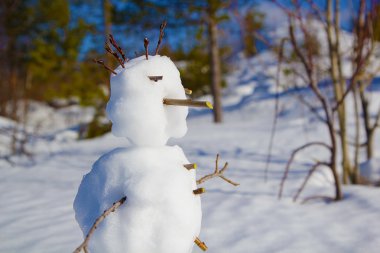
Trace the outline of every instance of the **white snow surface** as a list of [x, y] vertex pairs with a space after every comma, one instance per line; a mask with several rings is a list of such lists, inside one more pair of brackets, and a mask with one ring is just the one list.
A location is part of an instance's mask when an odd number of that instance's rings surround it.
[[367, 180], [373, 183], [380, 183], [380, 159], [372, 158], [371, 160], [363, 162], [360, 167], [360, 172], [361, 176], [365, 177]]
[[[172, 137], [177, 138], [184, 136], [187, 130], [186, 119], [188, 112], [188, 107], [172, 106], [167, 106], [163, 104], [163, 98], [178, 99], [187, 99], [181, 81], [179, 71], [171, 60], [165, 56], [155, 55], [157, 56], [149, 56], [149, 60], [146, 60], [145, 56], [138, 57], [126, 63], [124, 69], [120, 66], [116, 69], [117, 75], [112, 75], [111, 80], [111, 96], [107, 106], [107, 116], [112, 122], [112, 133], [116, 136], [128, 138], [131, 142], [137, 145], [152, 146], [158, 146], [165, 145], [168, 139]], [[162, 80], [156, 82], [149, 79], [149, 76], [162, 76]]]
[[[225, 113], [225, 123], [218, 125], [211, 124], [211, 115], [192, 116], [188, 121], [189, 131], [184, 138], [174, 142], [182, 147], [189, 161], [198, 163], [198, 178], [213, 171], [216, 152], [221, 154], [221, 163], [228, 161], [230, 167], [227, 171], [226, 176], [240, 183], [239, 187], [234, 187], [219, 179], [212, 180], [204, 184], [206, 191], [201, 197], [203, 214], [201, 232], [199, 236], [207, 245], [210, 253], [291, 252], [356, 252], [377, 253], [380, 243], [380, 199], [379, 188], [360, 186], [343, 186], [344, 200], [337, 203], [311, 202], [307, 204], [293, 203], [291, 198], [302, 182], [314, 158], [321, 159], [329, 154], [318, 148], [308, 150], [296, 157], [285, 186], [284, 197], [280, 202], [277, 198], [279, 184], [287, 160], [292, 149], [307, 141], [324, 139], [325, 129], [317, 123], [302, 115], [302, 106], [295, 107], [295, 99], [289, 96], [281, 98], [281, 106], [287, 106], [279, 120], [268, 183], [264, 183], [264, 170], [273, 110], [273, 99], [257, 100], [242, 107]], [[2, 166], [0, 176], [0, 252], [9, 253], [53, 253], [72, 252], [82, 241], [82, 233], [75, 219], [72, 204], [83, 175], [89, 171], [93, 163], [103, 154], [117, 147], [131, 147], [125, 140], [108, 135], [96, 139], [65, 143], [50, 143], [54, 151], [47, 154], [42, 152], [35, 158], [35, 164], [29, 167], [15, 166]], [[314, 176], [307, 186], [301, 198], [314, 195], [333, 195], [333, 187], [328, 172], [322, 171]], [[117, 211], [108, 217], [117, 221]], [[197, 253], [203, 252], [195, 246], [192, 252]], [[375, 144], [380, 143], [380, 139], [378, 135]], [[380, 152], [380, 147], [376, 144], [377, 152]]]
[[124, 196], [127, 196], [126, 203], [117, 210], [114, 214], [107, 217], [99, 227], [90, 243], [90, 251], [94, 253], [99, 252], [123, 252], [187, 253], [191, 253], [195, 237], [199, 235], [201, 215], [200, 197], [191, 192], [197, 188], [195, 181], [195, 170], [188, 170], [182, 166], [189, 163], [180, 147], [176, 146], [172, 147], [166, 146], [160, 148], [156, 147], [137, 147], [116, 149], [104, 155], [95, 163], [91, 172], [84, 177], [77, 194], [74, 204], [77, 221], [81, 226], [85, 237], [98, 216]]
[[[308, 141], [326, 141], [326, 130], [296, 98], [297, 93], [287, 92], [280, 96], [280, 111], [272, 159], [267, 182], [264, 181], [265, 164], [274, 110], [274, 97], [269, 91], [273, 89], [273, 79], [266, 78], [275, 71], [276, 58], [267, 53], [250, 61], [243, 62], [229, 78], [229, 82], [242, 89], [235, 92], [226, 89], [224, 123], [217, 125], [211, 123], [211, 113], [203, 111], [192, 111], [187, 123], [189, 130], [185, 138], [169, 141], [169, 145], [180, 145], [190, 162], [198, 163], [198, 178], [213, 171], [215, 155], [220, 152], [222, 162], [229, 161], [229, 167], [225, 176], [241, 184], [234, 187], [217, 178], [205, 183], [206, 193], [202, 194], [202, 225], [199, 238], [207, 244], [210, 253], [324, 252], [377, 253], [380, 245], [380, 199], [379, 188], [364, 186], [343, 186], [344, 199], [336, 203], [326, 203], [322, 201], [313, 201], [303, 205], [292, 202], [292, 198], [302, 183], [314, 161], [328, 159], [329, 153], [320, 148], [310, 148], [296, 156], [285, 185], [283, 200], [277, 200], [279, 185], [287, 161], [292, 150]], [[97, 139], [72, 142], [61, 142], [53, 138], [49, 144], [35, 146], [34, 164], [12, 166], [2, 162], [0, 169], [0, 253], [53, 253], [72, 252], [83, 240], [82, 233], [76, 221], [72, 204], [83, 175], [89, 172], [93, 163], [102, 155], [116, 148], [121, 152], [133, 149], [135, 145], [123, 139], [108, 134]], [[300, 198], [316, 195], [333, 196], [334, 192], [330, 171], [318, 170], [311, 178]], [[380, 95], [378, 91], [373, 93], [373, 113], [377, 111], [380, 101], [376, 98]], [[112, 214], [106, 219], [118, 220], [118, 212], [127, 210], [128, 203]], [[380, 152], [380, 136], [378, 133], [374, 142], [377, 156]], [[309, 92], [302, 90], [302, 95], [314, 102]], [[195, 246], [192, 253], [203, 252]], [[256, 67], [261, 67], [262, 73], [256, 73]], [[150, 163], [146, 157], [140, 164]], [[116, 243], [123, 239], [118, 234]], [[352, 100], [346, 108], [352, 108]], [[0, 124], [9, 124], [1, 119]], [[166, 190], [157, 188], [157, 193]], [[169, 157], [174, 161], [180, 157]]]

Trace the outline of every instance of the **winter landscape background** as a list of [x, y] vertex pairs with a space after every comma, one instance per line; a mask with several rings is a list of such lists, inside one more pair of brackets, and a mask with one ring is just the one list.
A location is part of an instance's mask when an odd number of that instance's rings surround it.
[[[328, 196], [333, 198], [335, 193], [334, 179], [330, 169], [325, 166], [315, 171], [297, 201], [293, 203], [293, 197], [300, 187], [314, 162], [329, 159], [329, 152], [320, 147], [312, 147], [296, 155], [284, 187], [282, 200], [277, 199], [281, 181], [292, 150], [311, 141], [330, 141], [326, 127], [299, 97], [313, 104], [313, 108], [322, 115], [322, 110], [312, 90], [300, 76], [287, 74], [289, 69], [304, 71], [298, 62], [279, 62], [278, 52], [254, 37], [258, 47], [256, 53], [248, 57], [244, 53], [244, 46], [235, 43], [237, 39], [233, 24], [219, 23], [220, 33], [231, 33], [233, 38], [220, 46], [232, 44], [231, 53], [225, 57], [229, 70], [224, 74], [225, 86], [222, 91], [223, 123], [214, 124], [212, 112], [202, 109], [191, 109], [188, 119], [188, 132], [184, 138], [170, 140], [168, 144], [181, 146], [189, 160], [198, 164], [198, 178], [213, 171], [216, 153], [220, 154], [222, 162], [228, 161], [230, 167], [225, 174], [240, 185], [235, 187], [218, 178], [205, 182], [206, 193], [202, 195], [202, 228], [200, 237], [208, 245], [210, 253], [217, 252], [247, 253], [252, 252], [377, 252], [380, 245], [380, 200], [379, 187], [374, 186], [380, 181], [380, 134], [376, 134], [374, 140], [374, 157], [367, 159], [364, 148], [360, 149], [359, 164], [361, 175], [367, 179], [366, 184], [346, 184], [342, 185], [343, 199], [336, 202], [317, 198], [301, 205], [302, 200], [311, 196]], [[26, 98], [16, 96], [16, 101], [5, 99], [5, 104], [16, 112], [3, 111], [0, 118], [0, 252], [72, 252], [82, 241], [82, 234], [75, 220], [72, 204], [83, 176], [89, 172], [93, 163], [103, 154], [118, 147], [127, 147], [131, 144], [125, 138], [117, 138], [108, 132], [89, 139], [87, 134], [96, 117], [101, 122], [108, 123], [101, 113], [105, 104], [98, 102], [91, 103], [80, 93], [64, 96], [53, 93], [47, 100], [30, 92], [32, 99], [28, 99], [27, 118], [11, 117], [22, 113], [21, 105]], [[222, 7], [233, 21], [236, 9], [243, 15], [252, 8], [264, 14], [263, 24], [257, 31], [275, 46], [288, 34], [287, 16], [282, 7], [294, 9], [288, 1], [279, 1], [280, 6], [268, 1], [238, 1], [237, 7]], [[355, 16], [360, 2], [342, 1], [342, 17], [341, 46], [343, 73], [348, 80], [352, 74], [353, 64], [349, 53], [356, 40], [349, 16]], [[329, 53], [323, 22], [314, 19], [308, 24], [315, 33], [314, 37], [320, 46], [319, 64], [324, 72], [319, 79], [319, 86], [324, 94], [332, 94], [331, 79], [327, 73], [329, 69]], [[375, 119], [380, 107], [380, 73], [376, 72], [380, 63], [378, 48], [376, 44], [369, 68], [374, 74], [369, 89], [371, 119]], [[348, 139], [355, 140], [355, 116], [353, 95], [349, 94], [346, 99]], [[78, 61], [84, 61], [83, 54], [89, 52], [94, 42], [103, 43], [102, 34], [84, 36], [82, 49], [77, 54]], [[196, 100], [213, 100], [207, 87], [191, 87], [195, 92]], [[71, 6], [72, 16], [84, 15], [82, 9], [97, 7], [77, 5], [77, 1], [67, 1]], [[275, 115], [277, 121], [266, 181], [266, 171], [272, 128]], [[366, 1], [366, 11], [375, 13], [376, 1]], [[167, 43], [178, 44], [184, 32], [176, 40], [169, 29]], [[124, 25], [114, 21], [114, 33], [125, 32]], [[342, 178], [341, 153], [339, 150], [337, 160], [339, 176]], [[189, 65], [188, 61], [181, 59], [175, 62], [180, 69]], [[8, 86], [4, 78], [2, 89], [17, 89], [17, 86]], [[296, 31], [296, 40], [303, 41], [302, 31]], [[68, 102], [73, 96], [87, 102]], [[303, 13], [308, 13], [311, 7], [302, 5]], [[284, 50], [291, 55], [292, 48], [289, 43]], [[315, 1], [322, 10], [326, 1]], [[200, 45], [205, 41], [191, 34]], [[7, 33], [2, 31], [1, 36], [7, 42]], [[192, 43], [184, 42], [185, 47], [193, 47]], [[55, 80], [51, 80], [52, 84], [65, 85]], [[279, 83], [275, 81], [280, 66]], [[89, 80], [101, 82], [92, 75]], [[362, 128], [360, 136], [363, 141], [365, 136]], [[116, 0], [110, 2], [121, 9]], [[98, 96], [106, 101], [107, 94]], [[106, 71], [97, 66], [96, 72]], [[202, 252], [195, 245], [194, 252]], [[154, 34], [159, 29], [154, 29], [148, 34]], [[172, 48], [173, 58], [178, 57]], [[55, 106], [60, 100], [64, 105]], [[355, 152], [352, 144], [349, 152]], [[100, 56], [104, 50], [99, 46]], [[104, 82], [108, 78], [98, 77]], [[6, 47], [2, 52], [5, 58]]]

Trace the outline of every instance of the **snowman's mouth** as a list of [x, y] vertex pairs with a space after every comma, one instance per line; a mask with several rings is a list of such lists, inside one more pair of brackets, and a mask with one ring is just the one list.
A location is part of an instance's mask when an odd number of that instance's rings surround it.
[[177, 106], [184, 106], [197, 107], [213, 109], [213, 107], [211, 103], [207, 101], [194, 101], [190, 99], [175, 99], [165, 98], [163, 99], [163, 103], [164, 105]]
[[156, 82], [163, 79], [163, 76], [148, 76], [149, 79], [155, 82]]

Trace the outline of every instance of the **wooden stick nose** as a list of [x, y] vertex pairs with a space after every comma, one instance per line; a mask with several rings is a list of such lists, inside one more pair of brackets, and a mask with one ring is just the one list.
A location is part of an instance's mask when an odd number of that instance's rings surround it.
[[213, 109], [213, 107], [211, 103], [207, 101], [194, 101], [190, 99], [176, 99], [164, 98], [163, 103], [166, 105], [171, 105], [184, 106], [199, 107]]

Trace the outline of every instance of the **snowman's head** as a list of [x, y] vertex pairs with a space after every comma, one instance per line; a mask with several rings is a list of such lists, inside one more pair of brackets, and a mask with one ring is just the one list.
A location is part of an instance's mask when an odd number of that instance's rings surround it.
[[188, 108], [181, 106], [168, 106], [163, 104], [164, 98], [177, 99], [186, 99], [184, 88], [181, 83], [180, 74], [173, 62], [166, 56], [155, 55], [147, 57], [143, 56], [133, 59], [125, 63], [124, 69], [120, 66], [115, 70], [116, 74], [111, 74], [111, 95], [106, 108], [107, 116], [112, 122], [112, 132], [115, 136], [128, 138], [134, 144], [140, 146], [156, 146], [165, 145], [170, 137], [179, 138], [184, 136], [187, 131], [186, 119], [188, 112]]

